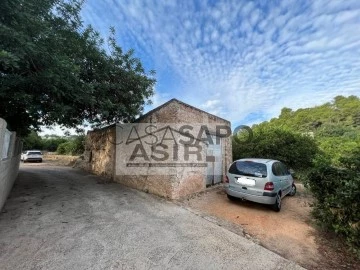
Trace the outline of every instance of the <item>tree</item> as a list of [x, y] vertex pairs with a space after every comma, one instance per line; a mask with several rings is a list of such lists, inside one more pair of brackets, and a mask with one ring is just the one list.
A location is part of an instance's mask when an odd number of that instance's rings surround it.
[[56, 150], [58, 154], [61, 154], [66, 155], [64, 154], [71, 155], [79, 155], [83, 153], [84, 151], [84, 146], [85, 136], [83, 135], [79, 135], [81, 136], [75, 136], [74, 138], [70, 139], [67, 141], [58, 145], [57, 150]]
[[339, 159], [340, 162], [342, 166], [349, 169], [357, 172], [360, 173], [360, 147], [358, 147], [350, 150], [344, 155]]
[[269, 128], [278, 128], [290, 130], [296, 133], [307, 134], [314, 136], [315, 140], [319, 146], [320, 150], [326, 155], [326, 158], [330, 158], [332, 164], [336, 166], [341, 166], [340, 157], [345, 155], [352, 149], [360, 146], [360, 117], [360, 98], [356, 96], [336, 96], [333, 101], [311, 108], [304, 108], [293, 111], [287, 108], [283, 108], [279, 117], [271, 119], [271, 122], [265, 122], [255, 125], [264, 129]]
[[353, 126], [356, 127], [360, 127], [360, 112], [356, 112], [353, 116]]
[[238, 143], [233, 139], [233, 155], [234, 159], [247, 158], [251, 157], [256, 158], [268, 158], [282, 161], [293, 169], [303, 169], [312, 166], [312, 163], [319, 151], [318, 147], [314, 139], [308, 136], [304, 135], [280, 128], [266, 128], [258, 126], [253, 128], [253, 139], [249, 142]]
[[32, 131], [24, 138], [23, 143], [23, 149], [28, 150], [34, 149], [38, 150], [42, 150], [43, 148], [43, 143], [42, 138], [34, 131]]
[[133, 57], [133, 51], [125, 52], [115, 43], [115, 31], [110, 29], [110, 36], [107, 43], [109, 50], [104, 50], [104, 41], [100, 36], [91, 26], [85, 27], [81, 21], [80, 16], [82, 1], [76, 0], [3, 0], [0, 6], [0, 117], [6, 119], [10, 128], [22, 135], [27, 134], [30, 129], [38, 130], [40, 125], [50, 125], [55, 123], [68, 127], [75, 127], [86, 121], [94, 125], [99, 126], [120, 122], [132, 121], [136, 116], [142, 113], [144, 106], [153, 93], [153, 87], [155, 83], [152, 72], [146, 73], [139, 59]]
[[52, 152], [56, 151], [59, 145], [63, 143], [67, 142], [67, 139], [60, 137], [52, 137], [48, 138], [44, 138], [42, 139], [43, 149], [48, 151]]

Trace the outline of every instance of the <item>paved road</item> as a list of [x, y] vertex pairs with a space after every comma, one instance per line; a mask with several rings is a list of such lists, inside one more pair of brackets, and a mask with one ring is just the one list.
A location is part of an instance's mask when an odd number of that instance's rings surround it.
[[157, 197], [130, 189], [118, 184], [97, 184], [99, 178], [76, 169], [33, 164], [21, 165], [19, 177], [0, 217], [0, 269], [20, 269], [294, 269], [302, 269], [293, 263], [246, 239], [200, 217], [181, 207]]

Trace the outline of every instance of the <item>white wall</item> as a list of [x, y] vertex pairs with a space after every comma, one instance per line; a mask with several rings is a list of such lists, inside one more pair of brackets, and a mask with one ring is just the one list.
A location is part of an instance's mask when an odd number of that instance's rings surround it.
[[4, 119], [0, 118], [0, 210], [1, 210], [10, 192], [16, 178], [18, 174], [22, 144], [19, 138], [17, 138], [15, 132], [11, 132], [6, 129], [7, 124]]

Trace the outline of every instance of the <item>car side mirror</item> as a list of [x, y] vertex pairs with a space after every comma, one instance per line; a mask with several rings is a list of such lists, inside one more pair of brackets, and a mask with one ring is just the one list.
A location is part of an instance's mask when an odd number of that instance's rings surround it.
[[289, 169], [289, 173], [293, 176], [295, 173], [296, 172], [292, 169]]

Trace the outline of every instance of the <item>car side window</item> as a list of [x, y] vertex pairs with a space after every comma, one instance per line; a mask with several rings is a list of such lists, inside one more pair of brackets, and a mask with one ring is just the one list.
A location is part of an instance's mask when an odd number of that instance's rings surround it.
[[281, 166], [284, 173], [284, 175], [290, 175], [290, 173], [286, 165], [282, 163], [280, 163]]
[[273, 163], [272, 167], [272, 171], [275, 176], [280, 176], [282, 175], [282, 171], [280, 167], [279, 166], [279, 162], [274, 162], [276, 163]]
[[275, 162], [272, 166], [272, 170], [274, 175], [277, 176], [283, 176], [288, 175], [288, 171], [286, 167], [286, 166], [279, 162]]

